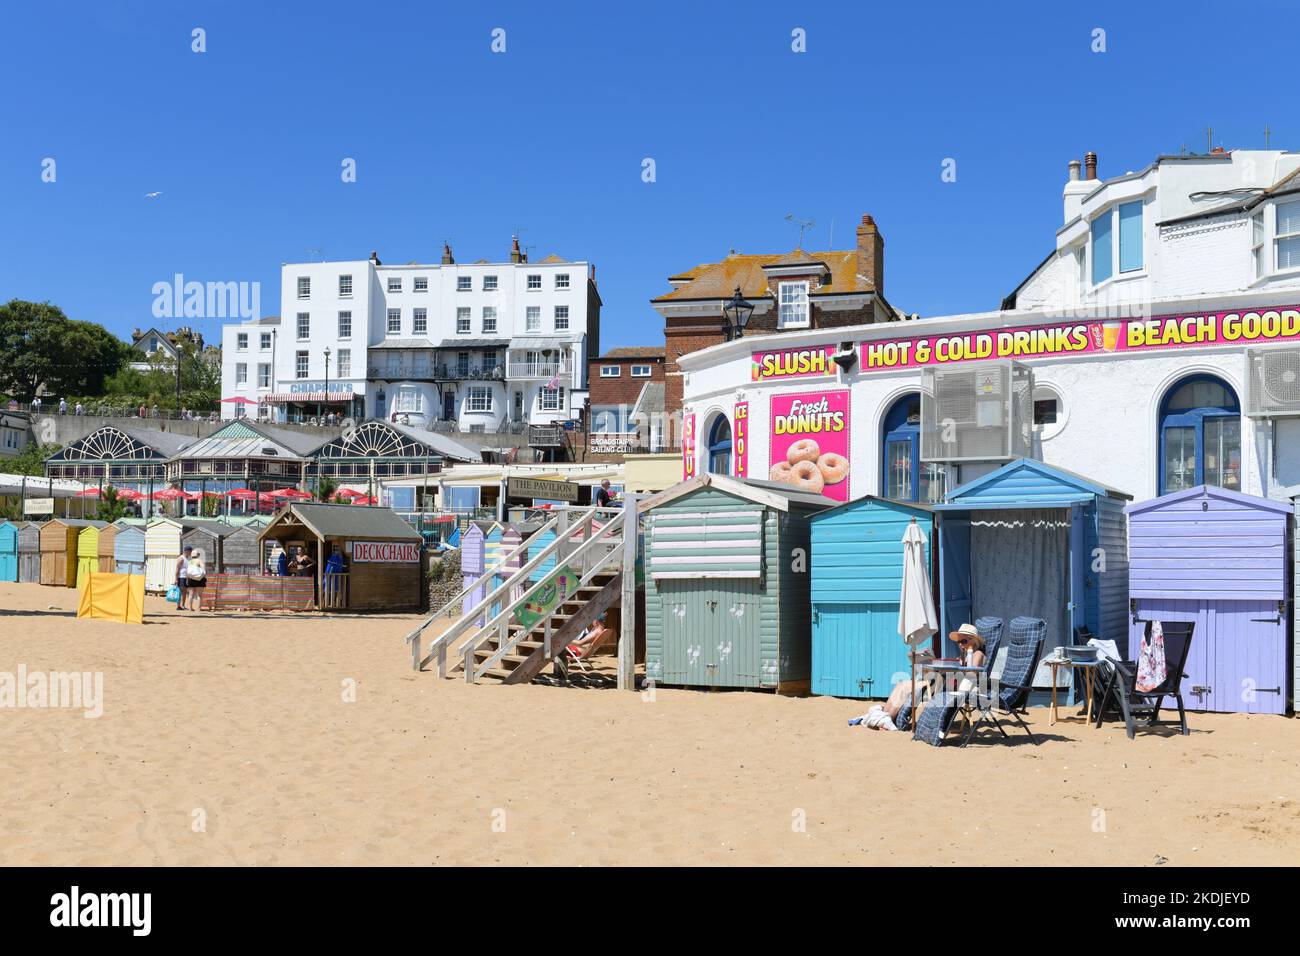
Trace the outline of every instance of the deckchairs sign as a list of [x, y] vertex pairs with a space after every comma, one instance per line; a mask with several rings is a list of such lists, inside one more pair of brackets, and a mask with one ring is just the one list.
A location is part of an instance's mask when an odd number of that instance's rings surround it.
[[861, 370], [866, 372], [1001, 359], [1026, 359], [1088, 354], [1121, 354], [1229, 344], [1263, 344], [1300, 340], [1300, 313], [1295, 306], [1275, 309], [1158, 316], [1149, 319], [1133, 318], [1094, 320], [861, 342], [859, 346]]
[[420, 560], [419, 546], [411, 543], [389, 542], [375, 542], [353, 541], [351, 559], [355, 563], [414, 563]]

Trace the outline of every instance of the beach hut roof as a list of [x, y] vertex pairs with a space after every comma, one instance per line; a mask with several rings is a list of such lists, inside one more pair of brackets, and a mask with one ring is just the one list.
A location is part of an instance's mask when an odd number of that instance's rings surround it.
[[365, 538], [422, 541], [421, 535], [391, 509], [337, 504], [293, 502], [273, 519], [261, 533], [262, 538], [271, 536], [278, 526], [293, 518], [322, 538]]
[[813, 516], [811, 520], [818, 521], [824, 518], [849, 511], [875, 503], [880, 504], [903, 511], [910, 511], [919, 516], [924, 515], [933, 515], [936, 511], [936, 506], [928, 504], [892, 499], [879, 496], [865, 495], [851, 501], [839, 504]]
[[1086, 502], [1098, 496], [1131, 499], [1132, 495], [1102, 484], [1071, 471], [1031, 459], [1022, 458], [1010, 462], [990, 473], [960, 486], [949, 494], [946, 501], [935, 506], [937, 510], [956, 510], [1039, 507], [1065, 507]]
[[[1141, 513], [1150, 510], [1157, 510], [1175, 502], [1206, 497], [1242, 504], [1253, 508], [1285, 514], [1294, 514], [1294, 507], [1289, 501], [1266, 499], [1211, 485], [1201, 485], [1179, 492], [1171, 493], [1139, 503], [1130, 505], [1125, 508], [1127, 514]], [[1286, 493], [1300, 494], [1300, 485], [1292, 489], [1288, 489]]]
[[643, 511], [658, 507], [698, 490], [709, 487], [781, 511], [788, 511], [792, 504], [825, 509], [831, 506], [832, 502], [822, 495], [798, 490], [787, 484], [753, 479], [739, 479], [709, 473], [680, 483], [638, 502], [638, 510]]
[[51, 519], [50, 523], [55, 523], [73, 527], [84, 528], [89, 527], [102, 528], [107, 526], [107, 522], [89, 519], [76, 519], [70, 518], [59, 517]]

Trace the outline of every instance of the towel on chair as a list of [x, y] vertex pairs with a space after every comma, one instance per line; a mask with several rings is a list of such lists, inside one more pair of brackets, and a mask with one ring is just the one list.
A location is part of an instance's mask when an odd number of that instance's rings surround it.
[[1145, 636], [1140, 649], [1137, 676], [1135, 686], [1138, 691], [1147, 692], [1152, 690], [1164, 683], [1167, 677], [1167, 669], [1162, 624], [1158, 621], [1148, 621]]

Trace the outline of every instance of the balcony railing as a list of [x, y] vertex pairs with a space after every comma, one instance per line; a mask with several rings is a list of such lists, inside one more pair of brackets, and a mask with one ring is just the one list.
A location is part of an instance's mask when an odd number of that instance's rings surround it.
[[468, 381], [501, 380], [505, 371], [502, 365], [488, 366], [450, 364], [436, 365], [402, 364], [395, 366], [381, 365], [368, 367], [368, 377], [373, 379], [394, 380]]
[[573, 368], [571, 363], [563, 361], [553, 362], [529, 362], [525, 361], [517, 362], [508, 362], [506, 373], [509, 379], [548, 379], [558, 376], [566, 376], [572, 373]]

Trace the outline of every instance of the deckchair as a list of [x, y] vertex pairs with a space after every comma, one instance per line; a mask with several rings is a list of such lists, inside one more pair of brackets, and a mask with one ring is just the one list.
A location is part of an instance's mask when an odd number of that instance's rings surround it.
[[980, 727], [990, 724], [999, 731], [1004, 739], [1010, 738], [998, 717], [998, 712], [1010, 718], [1023, 729], [1036, 746], [1039, 742], [1025, 721], [1027, 703], [1033, 688], [1033, 677], [1042, 658], [1048, 623], [1043, 619], [1021, 616], [1010, 621], [1006, 660], [1000, 675], [989, 686], [987, 692], [982, 689], [975, 696], [977, 716], [971, 723], [961, 745], [967, 746]]
[[1135, 738], [1136, 718], [1146, 717], [1144, 726], [1149, 728], [1160, 724], [1158, 717], [1164, 697], [1174, 698], [1179, 714], [1182, 735], [1189, 735], [1181, 687], [1195, 624], [1191, 622], [1162, 622], [1165, 647], [1167, 674], [1163, 683], [1148, 691], [1141, 691], [1136, 688], [1138, 665], [1134, 659], [1114, 663], [1105, 681], [1095, 718], [1098, 728], [1108, 707], [1113, 712], [1118, 709], [1125, 721], [1127, 736], [1131, 739]]
[[[584, 649], [580, 647], [576, 652], [571, 644], [565, 646], [556, 660], [562, 661], [562, 669], [567, 673], [569, 664], [575, 664], [583, 671], [590, 672], [592, 667], [586, 662], [612, 640], [616, 637], [614, 630], [606, 626], [604, 636]], [[578, 640], [587, 634], [585, 630]]]
[[[945, 701], [941, 707], [938, 702], [946, 695], [939, 695], [928, 703], [923, 711], [914, 737], [923, 737], [931, 742], [941, 741], [946, 734], [957, 707], [959, 695], [951, 695], [953, 699]], [[1005, 622], [1001, 617], [980, 617], [975, 622], [976, 630], [984, 641], [985, 663], [982, 676], [985, 681], [990, 679], [1002, 641]], [[909, 700], [901, 709], [895, 724], [900, 730], [908, 730], [911, 724], [913, 702]]]

